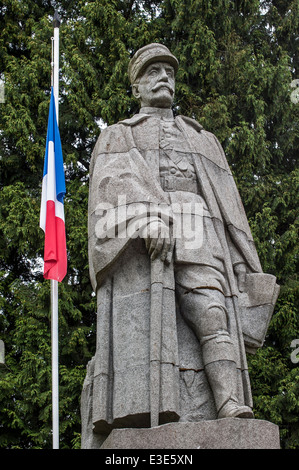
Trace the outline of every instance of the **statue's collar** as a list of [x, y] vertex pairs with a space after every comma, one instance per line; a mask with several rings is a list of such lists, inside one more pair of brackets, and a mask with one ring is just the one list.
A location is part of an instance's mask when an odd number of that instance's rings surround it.
[[168, 108], [145, 107], [141, 107], [139, 113], [140, 114], [154, 115], [154, 116], [162, 118], [169, 120], [173, 120], [174, 118], [173, 114], [172, 109]]

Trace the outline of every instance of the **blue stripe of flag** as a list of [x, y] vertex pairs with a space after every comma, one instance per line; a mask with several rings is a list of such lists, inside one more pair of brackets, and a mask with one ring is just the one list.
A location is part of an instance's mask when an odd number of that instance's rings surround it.
[[55, 164], [56, 184], [56, 194], [57, 200], [63, 203], [64, 198], [66, 191], [65, 180], [61, 142], [59, 130], [56, 117], [56, 112], [54, 96], [53, 87], [51, 89], [51, 95], [49, 113], [46, 146], [44, 164], [43, 176], [47, 175], [48, 161], [48, 149], [49, 141], [53, 141], [54, 143]]

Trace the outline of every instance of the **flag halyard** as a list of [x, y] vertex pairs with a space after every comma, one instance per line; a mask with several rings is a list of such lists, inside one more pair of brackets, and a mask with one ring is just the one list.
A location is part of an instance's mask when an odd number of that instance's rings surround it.
[[54, 95], [52, 86], [51, 93], [46, 146], [43, 175], [40, 220], [40, 226], [43, 230], [45, 234], [44, 255], [44, 278], [55, 280], [61, 282], [65, 276], [67, 271], [67, 258], [65, 229], [64, 208], [64, 197], [66, 193], [62, 151], [60, 136], [57, 122]]

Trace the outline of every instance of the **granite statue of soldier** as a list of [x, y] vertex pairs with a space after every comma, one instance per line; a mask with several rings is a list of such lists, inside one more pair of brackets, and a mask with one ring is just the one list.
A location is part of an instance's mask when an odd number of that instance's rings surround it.
[[140, 112], [129, 119], [103, 129], [93, 152], [90, 168], [89, 231], [89, 255], [91, 282], [97, 295], [97, 351], [89, 364], [82, 395], [82, 420], [85, 431], [107, 435], [114, 427], [149, 427], [154, 407], [158, 415], [157, 425], [173, 421], [192, 421], [233, 417], [253, 418], [252, 400], [245, 352], [253, 352], [262, 345], [278, 293], [275, 277], [263, 273], [240, 197], [222, 148], [216, 137], [191, 118], [173, 115], [172, 108], [175, 90], [175, 76], [179, 65], [177, 59], [163, 44], [148, 44], [136, 52], [130, 62], [128, 71], [134, 96], [140, 100]]

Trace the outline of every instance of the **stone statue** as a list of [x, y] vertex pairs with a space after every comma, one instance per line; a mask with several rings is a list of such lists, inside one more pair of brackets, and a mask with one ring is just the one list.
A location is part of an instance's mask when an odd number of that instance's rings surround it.
[[89, 364], [82, 394], [82, 424], [84, 447], [92, 447], [95, 438], [107, 436], [113, 428], [148, 427], [166, 423], [212, 420], [228, 417], [253, 418], [252, 399], [245, 352], [254, 353], [263, 343], [279, 290], [274, 276], [263, 273], [240, 197], [222, 148], [216, 137], [191, 118], [182, 116], [174, 117], [172, 110], [178, 61], [164, 45], [154, 43], [137, 50], [130, 62], [128, 71], [133, 93], [141, 105], [139, 113], [102, 131], [93, 152], [90, 169], [89, 229], [89, 256], [91, 281], [97, 296], [97, 347], [95, 355]]

